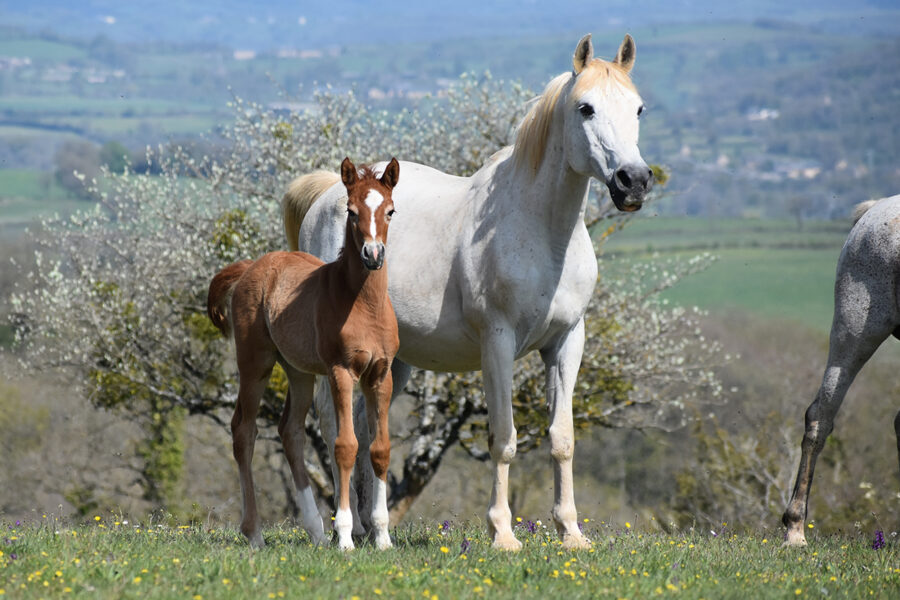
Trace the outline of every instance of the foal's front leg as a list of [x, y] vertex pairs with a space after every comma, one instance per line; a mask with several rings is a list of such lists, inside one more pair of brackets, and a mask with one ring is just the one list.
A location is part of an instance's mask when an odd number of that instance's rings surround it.
[[350, 480], [358, 448], [358, 444], [354, 431], [352, 409], [354, 380], [348, 369], [338, 366], [333, 366], [329, 375], [337, 427], [337, 434], [334, 444], [334, 453], [339, 475], [336, 490], [338, 496], [334, 527], [338, 535], [338, 545], [341, 550], [352, 550], [354, 546], [352, 539], [353, 520], [350, 502]]
[[554, 461], [554, 503], [552, 514], [557, 531], [564, 547], [571, 549], [589, 549], [592, 543], [579, 531], [574, 495], [572, 460], [574, 453], [574, 430], [572, 410], [572, 396], [583, 352], [584, 338], [584, 322], [582, 318], [577, 325], [551, 347], [540, 351], [546, 370], [546, 389], [550, 418], [549, 434], [551, 445], [551, 455]]
[[389, 361], [380, 361], [365, 378], [363, 390], [367, 403], [367, 414], [370, 430], [374, 430], [374, 438], [369, 449], [372, 467], [374, 471], [371, 516], [375, 544], [378, 549], [390, 548], [392, 544], [388, 530], [389, 525], [387, 474], [390, 461], [390, 440], [388, 422], [389, 410], [393, 388]]

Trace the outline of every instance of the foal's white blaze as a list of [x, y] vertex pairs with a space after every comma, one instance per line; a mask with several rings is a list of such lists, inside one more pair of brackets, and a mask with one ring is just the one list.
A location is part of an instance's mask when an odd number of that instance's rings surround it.
[[366, 198], [365, 201], [371, 212], [370, 233], [373, 240], [376, 240], [376, 225], [375, 214], [378, 208], [384, 202], [384, 197], [378, 192], [376, 190], [370, 189]]

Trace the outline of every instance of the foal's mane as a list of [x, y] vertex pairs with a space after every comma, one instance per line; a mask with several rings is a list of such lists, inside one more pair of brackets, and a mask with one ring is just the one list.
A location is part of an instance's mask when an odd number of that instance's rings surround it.
[[577, 76], [572, 72], [560, 74], [549, 82], [519, 126], [513, 148], [513, 159], [517, 168], [528, 168], [532, 176], [536, 175], [544, 156], [554, 113], [560, 96], [567, 85], [575, 78], [575, 89], [570, 98], [574, 100], [587, 90], [604, 82], [608, 85], [616, 83], [636, 92], [636, 89], [629, 75], [616, 64], [599, 59], [593, 59]]

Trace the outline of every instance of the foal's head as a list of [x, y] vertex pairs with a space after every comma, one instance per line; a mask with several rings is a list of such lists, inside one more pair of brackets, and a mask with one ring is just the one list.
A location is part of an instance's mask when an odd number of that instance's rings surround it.
[[344, 252], [354, 250], [359, 252], [364, 266], [370, 270], [377, 270], [383, 267], [388, 226], [394, 211], [392, 192], [398, 181], [399, 175], [399, 162], [393, 157], [380, 178], [368, 167], [358, 170], [349, 159], [345, 158], [341, 165], [341, 177], [348, 194], [348, 214], [346, 238]]

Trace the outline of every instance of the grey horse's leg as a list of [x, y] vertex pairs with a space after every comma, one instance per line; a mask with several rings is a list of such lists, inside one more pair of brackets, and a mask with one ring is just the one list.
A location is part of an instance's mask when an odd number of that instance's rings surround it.
[[793, 493], [781, 521], [787, 528], [785, 544], [795, 546], [806, 545], [804, 526], [807, 514], [809, 493], [817, 458], [833, 428], [834, 420], [849, 387], [860, 370], [880, 345], [893, 332], [893, 312], [886, 307], [886, 300], [893, 302], [893, 294], [886, 282], [864, 282], [849, 275], [849, 269], [839, 267], [835, 298], [835, 313], [831, 331], [828, 361], [821, 384], [815, 399], [805, 413], [805, 432], [801, 446], [801, 458]]
[[898, 461], [900, 461], [900, 413], [899, 411], [895, 417], [894, 426], [897, 442], [898, 457]]

